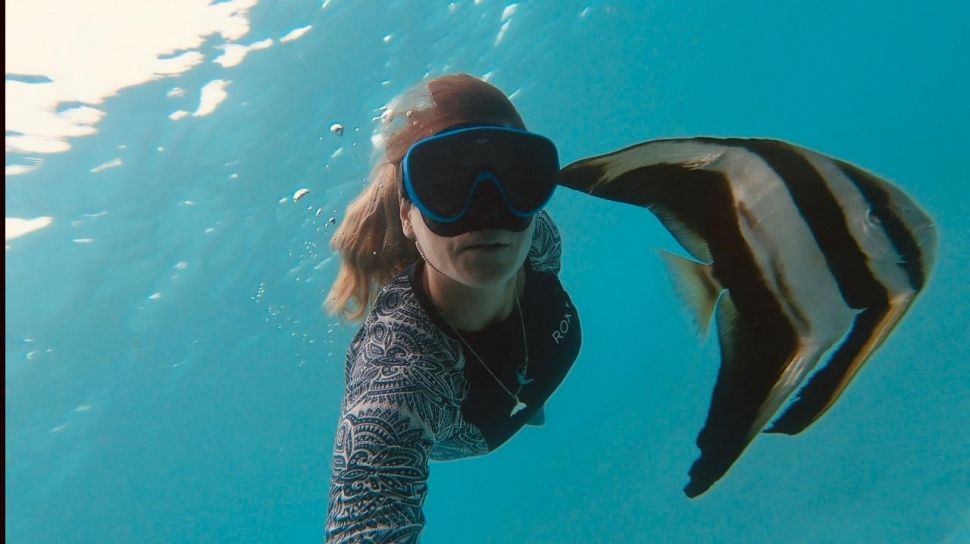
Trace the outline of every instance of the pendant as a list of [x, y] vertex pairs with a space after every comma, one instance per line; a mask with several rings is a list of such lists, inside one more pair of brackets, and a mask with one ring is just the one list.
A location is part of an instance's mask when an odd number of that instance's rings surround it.
[[525, 371], [526, 373], [525, 367], [520, 367], [517, 372], [517, 379], [518, 383], [522, 385], [526, 385], [534, 381], [534, 378], [530, 378], [526, 376]]
[[512, 408], [510, 415], [510, 417], [515, 415], [519, 412], [525, 409], [527, 406], [526, 404], [516, 399], [517, 400], [517, 404]]

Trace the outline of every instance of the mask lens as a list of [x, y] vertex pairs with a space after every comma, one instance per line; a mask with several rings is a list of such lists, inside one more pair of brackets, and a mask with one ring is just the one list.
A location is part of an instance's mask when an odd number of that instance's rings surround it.
[[436, 141], [420, 145], [416, 145], [408, 154], [405, 160], [405, 183], [410, 199], [418, 204], [422, 212], [431, 214], [440, 220], [456, 220], [462, 212], [470, 192], [473, 179], [469, 179], [468, 166], [463, 163], [463, 157], [455, 155], [448, 145], [435, 145]]
[[500, 182], [501, 189], [512, 211], [518, 215], [530, 215], [539, 211], [547, 202], [553, 191], [558, 171], [558, 158], [555, 147], [546, 139], [539, 137], [512, 138], [498, 143], [497, 153], [506, 159], [497, 163], [495, 175]]

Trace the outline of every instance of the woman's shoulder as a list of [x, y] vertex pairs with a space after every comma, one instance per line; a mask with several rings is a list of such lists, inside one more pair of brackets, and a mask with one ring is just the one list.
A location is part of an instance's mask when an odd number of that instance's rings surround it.
[[412, 273], [410, 268], [391, 280], [379, 291], [372, 309], [362, 327], [363, 336], [373, 338], [399, 348], [407, 348], [409, 352], [417, 355], [440, 348], [451, 348], [450, 343], [435, 322], [413, 287]]
[[454, 367], [459, 356], [460, 347], [449, 341], [427, 314], [412, 289], [406, 273], [402, 273], [383, 287], [376, 298], [374, 306], [352, 342], [348, 353], [347, 372], [348, 384], [357, 378], [377, 372], [386, 377], [395, 376], [403, 380], [422, 380], [421, 373], [443, 373]]
[[440, 437], [445, 430], [454, 428], [468, 387], [461, 366], [461, 348], [436, 327], [424, 311], [410, 287], [409, 278], [399, 276], [382, 288], [373, 308], [351, 345], [347, 360], [344, 405], [347, 411], [406, 412], [421, 422], [433, 435]]
[[535, 216], [535, 229], [532, 242], [528, 256], [528, 261], [532, 269], [543, 272], [559, 273], [561, 266], [562, 242], [558, 228], [547, 211], [542, 211]]

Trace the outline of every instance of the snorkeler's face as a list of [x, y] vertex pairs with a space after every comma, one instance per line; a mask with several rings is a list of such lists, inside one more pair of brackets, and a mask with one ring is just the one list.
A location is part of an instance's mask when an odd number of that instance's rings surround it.
[[499, 285], [514, 277], [523, 264], [530, 248], [534, 230], [534, 220], [530, 219], [527, 227], [518, 231], [490, 228], [474, 230], [453, 236], [440, 236], [429, 229], [417, 207], [407, 200], [401, 200], [401, 219], [406, 233], [415, 240], [424, 258], [429, 265], [452, 280], [471, 287], [490, 287]]

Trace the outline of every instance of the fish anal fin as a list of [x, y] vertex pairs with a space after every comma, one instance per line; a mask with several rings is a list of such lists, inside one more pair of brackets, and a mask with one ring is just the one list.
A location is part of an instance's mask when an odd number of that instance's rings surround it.
[[[751, 362], [744, 353], [741, 343], [752, 342], [751, 333], [745, 330], [746, 323], [743, 322], [736, 305], [730, 293], [725, 293], [718, 302], [715, 315], [718, 333], [718, 339], [721, 356], [721, 364], [727, 372], [735, 375], [740, 374], [747, 374], [751, 371], [746, 368]], [[746, 437], [744, 443], [738, 448], [737, 456], [739, 456], [748, 443], [756, 436], [761, 427], [754, 427], [754, 421], [749, 421], [744, 431]], [[763, 408], [763, 404], [758, 410], [759, 415]], [[727, 464], [725, 471], [731, 466]]]
[[701, 336], [706, 336], [715, 305], [723, 289], [719, 282], [714, 278], [711, 265], [696, 262], [663, 250], [658, 251], [666, 264], [678, 295], [691, 311]]
[[800, 391], [797, 398], [766, 432], [794, 435], [804, 431], [832, 407], [867, 360], [889, 335], [912, 303], [914, 295], [909, 294], [895, 298], [882, 308], [869, 308], [857, 314], [851, 330], [827, 362]]
[[[721, 367], [707, 422], [698, 437], [697, 444], [701, 451], [700, 457], [695, 460], [690, 469], [689, 474], [690, 481], [684, 489], [685, 494], [690, 498], [695, 498], [704, 493], [727, 472], [750, 441], [744, 437], [748, 434], [745, 423], [733, 420], [729, 415], [733, 410], [725, 408], [724, 402], [730, 400], [718, 394], [721, 387], [731, 387], [721, 382], [723, 378], [732, 376], [740, 363], [735, 359], [741, 326], [737, 309], [729, 293], [724, 293], [716, 305], [715, 315], [721, 354]], [[730, 396], [730, 391], [723, 391]], [[739, 423], [746, 428], [739, 428]]]
[[810, 345], [803, 344], [783, 316], [771, 313], [772, 305], [764, 305], [759, 298], [745, 297], [745, 293], [737, 294], [728, 289], [718, 298], [714, 313], [717, 326], [721, 360], [707, 419], [696, 441], [701, 453], [689, 471], [690, 481], [684, 490], [688, 497], [695, 497], [705, 492], [726, 474], [773, 415], [780, 403], [792, 390], [779, 383], [785, 379], [786, 370], [790, 370], [788, 377], [795, 381], [800, 369], [809, 366], [819, 352]]

